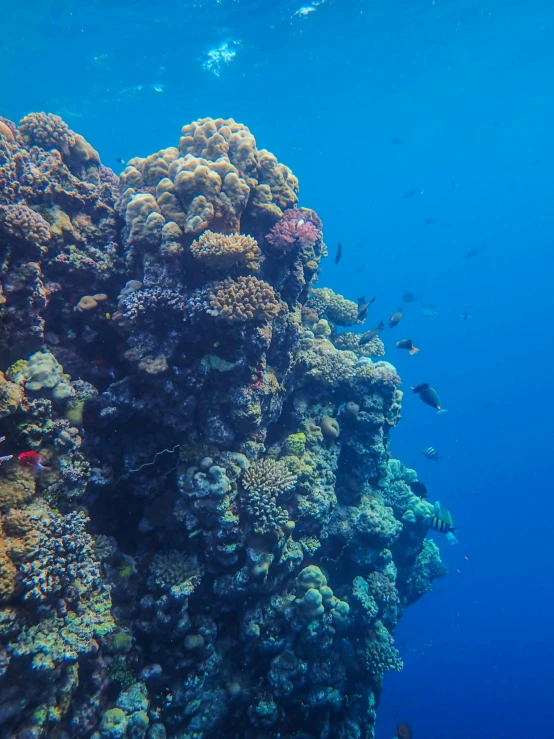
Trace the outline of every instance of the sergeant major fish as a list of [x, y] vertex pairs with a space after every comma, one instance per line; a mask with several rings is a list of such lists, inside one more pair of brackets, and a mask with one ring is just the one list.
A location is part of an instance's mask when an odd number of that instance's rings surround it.
[[437, 462], [440, 460], [440, 457], [436, 450], [433, 446], [429, 446], [424, 450], [423, 451], [424, 456], [429, 459], [434, 461]]
[[458, 541], [454, 534], [456, 529], [453, 525], [453, 521], [450, 512], [437, 500], [434, 505], [434, 514], [430, 520], [430, 528], [440, 533], [444, 533], [449, 542], [453, 545], [458, 543]]

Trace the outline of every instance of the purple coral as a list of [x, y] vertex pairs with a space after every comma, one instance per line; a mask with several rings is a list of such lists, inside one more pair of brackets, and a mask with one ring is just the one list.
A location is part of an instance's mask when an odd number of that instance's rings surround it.
[[288, 251], [292, 249], [294, 245], [298, 243], [302, 246], [314, 247], [320, 232], [317, 227], [311, 220], [307, 219], [301, 210], [297, 209], [290, 209], [284, 212], [282, 217], [269, 232], [266, 237], [267, 242], [273, 247], [284, 251]]

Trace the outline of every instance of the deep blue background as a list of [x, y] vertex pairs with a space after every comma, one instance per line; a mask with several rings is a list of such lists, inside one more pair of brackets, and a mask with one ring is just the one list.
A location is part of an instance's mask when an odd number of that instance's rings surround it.
[[[393, 454], [418, 469], [432, 496], [448, 505], [459, 528], [459, 547], [439, 543], [452, 574], [406, 614], [396, 634], [405, 663], [405, 672], [387, 677], [377, 739], [390, 739], [399, 720], [411, 722], [415, 739], [522, 738], [554, 736], [551, 696], [554, 652], [551, 624], [554, 606], [552, 529], [554, 521], [552, 365], [553, 255], [554, 5], [545, 1], [477, 0], [328, 0], [306, 15], [294, 15], [302, 3], [267, 0], [157, 2], [30, 0], [3, 8], [0, 44], [0, 113], [16, 120], [31, 109], [57, 112], [101, 151], [104, 163], [118, 169], [116, 160], [177, 144], [181, 125], [203, 115], [233, 117], [251, 127], [261, 147], [270, 148], [301, 180], [301, 202], [319, 211], [331, 252], [340, 238], [345, 255], [337, 268], [329, 258], [320, 281], [351, 297], [378, 295], [370, 321], [388, 317], [399, 306], [401, 293], [411, 288], [420, 299], [407, 307], [401, 326], [383, 335], [389, 360], [397, 366], [407, 391], [401, 427], [394, 431]], [[438, 416], [409, 392], [408, 385], [426, 381], [436, 386], [449, 413]], [[227, 41], [237, 56], [216, 75], [202, 68], [209, 51]], [[395, 350], [395, 341], [408, 335], [422, 350], [415, 358]], [[443, 457], [438, 466], [422, 457], [421, 449], [432, 443]], [[438, 316], [424, 317], [421, 303], [435, 303]], [[462, 258], [470, 248], [487, 246], [473, 261]], [[400, 196], [412, 187], [424, 192], [408, 200]]]

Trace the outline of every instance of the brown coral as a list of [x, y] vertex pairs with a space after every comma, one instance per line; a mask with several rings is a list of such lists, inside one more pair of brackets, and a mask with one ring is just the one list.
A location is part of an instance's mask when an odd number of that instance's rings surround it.
[[16, 383], [11, 382], [5, 378], [4, 374], [0, 370], [0, 419], [4, 418], [16, 412], [23, 400], [24, 396], [23, 387]]
[[271, 285], [252, 276], [241, 276], [235, 280], [230, 278], [214, 283], [209, 291], [207, 312], [211, 315], [216, 316], [230, 323], [243, 322], [257, 320], [271, 320], [278, 315], [280, 308], [277, 296]]
[[15, 205], [0, 205], [0, 229], [10, 236], [21, 241], [37, 246], [49, 241], [51, 237], [50, 229], [47, 222], [43, 219], [41, 215], [26, 205], [17, 204]]
[[213, 232], [209, 230], [203, 233], [198, 239], [193, 242], [190, 248], [193, 256], [207, 266], [219, 269], [227, 269], [237, 264], [253, 271], [259, 270], [262, 257], [261, 252], [255, 239], [250, 236], [238, 234], [231, 234], [227, 235]]
[[3, 474], [0, 487], [0, 509], [6, 510], [12, 507], [18, 507], [29, 501], [33, 496], [35, 492], [35, 481], [31, 472], [12, 464], [7, 470], [5, 474]]
[[287, 510], [277, 504], [278, 497], [292, 491], [295, 487], [297, 478], [295, 474], [291, 473], [285, 464], [270, 458], [263, 458], [252, 464], [242, 477], [242, 485], [245, 495], [247, 509], [250, 515], [254, 520], [254, 529], [261, 534], [281, 529], [287, 524], [289, 517]]
[[0, 529], [0, 602], [5, 602], [12, 596], [15, 590], [16, 582], [16, 570], [15, 566], [8, 555], [7, 547], [3, 537], [2, 531]]
[[[248, 128], [231, 120], [204, 118], [183, 127], [178, 149], [170, 148], [159, 151], [146, 158], [135, 158], [130, 160], [120, 179], [121, 190], [120, 211], [126, 221], [129, 247], [138, 242], [161, 245], [161, 228], [157, 222], [175, 223], [189, 240], [208, 228], [223, 233], [239, 232], [243, 218], [258, 222], [262, 234], [282, 215], [284, 210], [293, 206], [297, 200], [298, 183], [291, 171], [267, 151], [257, 149], [255, 140]], [[146, 197], [149, 203], [140, 202], [129, 208], [133, 199]], [[140, 232], [148, 225], [157, 227], [140, 236]], [[150, 213], [158, 213], [150, 217], [151, 225], [145, 222]]]
[[343, 297], [329, 288], [316, 288], [311, 290], [309, 299], [307, 305], [314, 310], [318, 314], [320, 318], [325, 318], [337, 325], [346, 326], [364, 322], [357, 319], [358, 307], [356, 303]]
[[38, 146], [44, 149], [57, 149], [64, 154], [68, 155], [71, 148], [76, 143], [75, 136], [61, 117], [54, 114], [40, 113], [31, 113], [26, 116], [20, 121], [18, 131], [24, 142], [31, 146]]

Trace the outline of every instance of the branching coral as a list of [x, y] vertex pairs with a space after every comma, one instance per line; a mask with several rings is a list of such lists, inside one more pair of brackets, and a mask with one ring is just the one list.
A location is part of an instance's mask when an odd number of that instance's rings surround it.
[[241, 276], [236, 279], [228, 278], [220, 282], [214, 283], [209, 290], [207, 300], [207, 313], [220, 318], [230, 323], [266, 320], [270, 320], [276, 317], [281, 309], [278, 299], [271, 285], [252, 276]]
[[290, 209], [285, 212], [281, 218], [270, 231], [266, 237], [267, 242], [274, 248], [284, 251], [290, 251], [297, 243], [301, 246], [313, 247], [315, 244], [319, 235], [319, 228], [299, 209]]
[[227, 269], [235, 265], [239, 265], [256, 272], [260, 267], [262, 256], [256, 240], [249, 236], [238, 234], [231, 234], [227, 235], [215, 233], [207, 230], [200, 237], [191, 244], [191, 252], [195, 258], [207, 266], [219, 269]]
[[51, 512], [35, 522], [35, 527], [40, 535], [38, 555], [33, 561], [21, 564], [21, 578], [25, 591], [24, 598], [42, 602], [57, 597], [64, 597], [74, 601], [81, 595], [100, 586], [101, 571], [94, 552], [93, 540], [86, 532], [85, 528], [87, 520], [83, 514], [73, 513], [65, 515]]
[[278, 498], [293, 490], [296, 484], [296, 475], [290, 472], [284, 463], [268, 458], [262, 458], [249, 467], [241, 479], [247, 509], [250, 515], [254, 520], [254, 529], [262, 533], [282, 528], [289, 519], [288, 512], [277, 503]]

